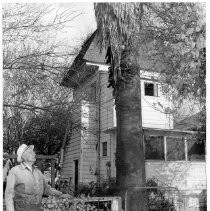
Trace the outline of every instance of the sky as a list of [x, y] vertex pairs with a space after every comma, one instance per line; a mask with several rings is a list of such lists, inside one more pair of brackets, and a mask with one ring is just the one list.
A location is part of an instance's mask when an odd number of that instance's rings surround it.
[[80, 42], [86, 38], [86, 36], [92, 32], [96, 29], [96, 24], [94, 10], [93, 3], [89, 2], [79, 2], [77, 3], [61, 3], [57, 4], [58, 8], [65, 9], [70, 9], [75, 10], [81, 12], [81, 14], [72, 21], [71, 24], [72, 27], [66, 29], [66, 33], [60, 36], [62, 37], [68, 41], [68, 42], [73, 44], [75, 41], [76, 43]]

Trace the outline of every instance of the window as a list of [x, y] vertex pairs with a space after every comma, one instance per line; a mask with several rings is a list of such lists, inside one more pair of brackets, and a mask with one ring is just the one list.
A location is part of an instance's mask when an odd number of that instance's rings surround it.
[[180, 138], [171, 137], [167, 137], [167, 160], [172, 161], [185, 160], [185, 146], [184, 139]]
[[158, 84], [150, 83], [145, 82], [144, 84], [145, 92], [145, 96], [158, 96]]
[[103, 142], [102, 145], [102, 154], [103, 156], [107, 156], [107, 142]]
[[145, 159], [158, 160], [164, 160], [164, 138], [161, 136], [149, 136], [145, 135]]
[[188, 151], [188, 160], [205, 160], [205, 145], [202, 141], [202, 143], [198, 143], [194, 140], [189, 140], [187, 141]]

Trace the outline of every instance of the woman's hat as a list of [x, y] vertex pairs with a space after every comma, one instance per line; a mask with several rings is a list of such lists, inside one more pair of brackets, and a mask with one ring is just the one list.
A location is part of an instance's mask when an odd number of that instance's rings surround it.
[[29, 148], [34, 149], [34, 145], [30, 145], [28, 146], [25, 144], [23, 144], [18, 148], [17, 153], [17, 160], [18, 162], [22, 162], [22, 156], [25, 151]]

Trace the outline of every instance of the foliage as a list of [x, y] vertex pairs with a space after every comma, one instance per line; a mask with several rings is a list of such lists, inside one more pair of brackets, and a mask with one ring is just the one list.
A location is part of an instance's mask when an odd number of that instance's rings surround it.
[[52, 113], [46, 112], [40, 113], [39, 115], [33, 116], [30, 117], [22, 128], [21, 130], [22, 130], [21, 140], [15, 140], [15, 142], [12, 136], [14, 129], [10, 127], [10, 131], [11, 135], [7, 136], [4, 133], [4, 150], [7, 151], [11, 151], [11, 146], [15, 147], [16, 146], [17, 148], [20, 143], [31, 144], [35, 145], [35, 149], [37, 154], [49, 155], [53, 155], [59, 152], [60, 149], [65, 135], [65, 129], [67, 124], [69, 120], [69, 116], [66, 114], [69, 113], [65, 110], [56, 110], [58, 111], [50, 112]]
[[149, 210], [161, 210], [165, 211], [170, 210], [175, 210], [175, 207], [173, 201], [171, 201], [167, 198], [165, 197], [164, 192], [158, 189], [154, 189], [155, 187], [159, 187], [158, 186], [157, 182], [155, 178], [149, 178], [148, 180], [147, 178], [146, 186], [149, 187], [153, 187], [150, 189], [148, 188], [147, 191], [147, 200], [148, 204], [147, 205], [149, 208]]
[[58, 153], [65, 135], [65, 128], [69, 120], [69, 117], [65, 114], [67, 114], [67, 110], [60, 111], [54, 112], [49, 114], [48, 112], [44, 112], [44, 113], [38, 116], [33, 117], [29, 120], [27, 125], [25, 126], [23, 135], [23, 139], [22, 141], [27, 144], [34, 144], [38, 154], [42, 154], [51, 155]]
[[[118, 189], [116, 183], [116, 181], [113, 177], [112, 179], [103, 181], [100, 185], [94, 182], [80, 184], [75, 194], [76, 197], [82, 196], [85, 197], [99, 197], [110, 196], [114, 196], [118, 193]], [[164, 191], [165, 190], [160, 190], [158, 187], [157, 179], [153, 178], [149, 178], [146, 182], [146, 187], [150, 187], [152, 188], [147, 188], [147, 192], [146, 196], [147, 200], [147, 205], [150, 210], [169, 210], [169, 207], [171, 210], [175, 209], [174, 203], [170, 199], [165, 196]]]
[[75, 192], [75, 196], [79, 196], [81, 195], [93, 197], [95, 196], [96, 197], [109, 196], [113, 196], [115, 195], [117, 191], [116, 180], [115, 178], [111, 178], [108, 180], [104, 180], [99, 184], [95, 182], [85, 183], [80, 183], [77, 190]]
[[63, 199], [56, 197], [47, 197], [49, 198], [44, 198], [42, 202], [42, 207], [47, 211], [53, 210], [60, 211], [91, 211], [96, 210], [95, 206], [90, 204], [91, 203], [85, 203], [85, 198], [67, 198]]
[[190, 128], [190, 129], [198, 132], [194, 135], [194, 139], [195, 139], [197, 143], [202, 144], [204, 144], [206, 147], [206, 107], [204, 107], [202, 111], [201, 113], [200, 111], [199, 119], [198, 119], [200, 123], [201, 124], [196, 126], [198, 127]]

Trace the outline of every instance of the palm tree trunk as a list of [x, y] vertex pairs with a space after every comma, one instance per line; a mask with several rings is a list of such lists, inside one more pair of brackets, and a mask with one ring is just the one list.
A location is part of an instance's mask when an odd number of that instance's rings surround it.
[[117, 173], [116, 177], [117, 183], [120, 191], [119, 193], [123, 199], [124, 203], [127, 204], [126, 209], [128, 211], [142, 211], [146, 210], [144, 194], [142, 190], [137, 188], [145, 186], [145, 165], [144, 152], [143, 141], [142, 126], [141, 103], [141, 90], [139, 72], [131, 69], [132, 75], [131, 79], [127, 82], [119, 81], [115, 89], [116, 112], [117, 114], [117, 141], [116, 164]]

